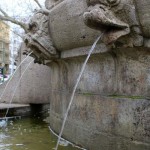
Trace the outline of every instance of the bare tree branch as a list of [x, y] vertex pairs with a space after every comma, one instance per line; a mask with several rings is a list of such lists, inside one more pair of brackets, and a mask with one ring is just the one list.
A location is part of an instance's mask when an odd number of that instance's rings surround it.
[[[19, 27], [23, 28], [26, 33], [28, 32], [28, 25], [21, 21], [20, 21], [14, 17], [9, 16], [0, 6], [0, 12], [1, 12], [0, 16], [0, 20], [8, 21], [15, 24], [21, 26]], [[39, 7], [40, 8], [39, 11], [40, 12], [46, 15], [50, 14], [49, 13], [49, 11], [48, 10], [43, 8], [39, 1], [40, 0], [33, 0]]]
[[18, 21], [17, 20], [13, 18], [8, 16], [4, 16], [0, 15], [0, 20], [9, 21], [13, 23], [18, 25], [25, 30], [26, 33], [28, 30], [27, 25], [25, 23]]
[[10, 31], [12, 32], [16, 35], [20, 37], [22, 40], [23, 38], [23, 36], [15, 31], [13, 30]]
[[[0, 11], [3, 15], [0, 15], [0, 20], [9, 21], [20, 26], [22, 28], [25, 30], [25, 32], [27, 32], [27, 25], [26, 24], [15, 19], [15, 18], [9, 16], [4, 10], [0, 7]], [[4, 15], [4, 16], [3, 16]]]
[[5, 16], [9, 16], [8, 15], [5, 11], [0, 8], [0, 12]]
[[41, 8], [42, 8], [42, 6], [39, 2], [38, 0], [34, 0], [35, 3]]

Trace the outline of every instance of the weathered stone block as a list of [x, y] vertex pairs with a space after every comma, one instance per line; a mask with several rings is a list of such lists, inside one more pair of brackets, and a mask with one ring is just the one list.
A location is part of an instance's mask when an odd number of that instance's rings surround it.
[[66, 0], [59, 4], [50, 11], [49, 18], [49, 23], [50, 33], [55, 46], [60, 51], [73, 49], [74, 48], [88, 46], [92, 44], [93, 43], [93, 39], [96, 39], [97, 36], [100, 35], [100, 32], [89, 28], [84, 24], [83, 17], [83, 13], [85, 12], [87, 8], [87, 4], [85, 0], [75, 0], [77, 1], [71, 0]]

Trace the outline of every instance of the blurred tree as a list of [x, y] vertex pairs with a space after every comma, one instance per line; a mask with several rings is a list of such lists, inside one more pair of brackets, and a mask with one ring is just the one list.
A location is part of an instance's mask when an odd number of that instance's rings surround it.
[[7, 21], [11, 28], [10, 29], [11, 32], [10, 33], [9, 45], [10, 55], [9, 54], [10, 64], [12, 64], [8, 66], [10, 66], [11, 74], [12, 74], [15, 68], [16, 59], [18, 55], [20, 48], [21, 43], [22, 43], [24, 32], [28, 33], [28, 23], [31, 17], [34, 13], [36, 11], [40, 11], [45, 9], [44, 5], [44, 1], [46, 0], [4, 0], [6, 1], [0, 0], [0, 20]]
[[[39, 1], [39, 0], [30, 0], [25, 1], [19, 0], [18, 1], [16, 0], [14, 2], [16, 1], [16, 4], [12, 6], [11, 5], [10, 0], [9, 1], [8, 3], [4, 3], [4, 1], [0, 1], [0, 20], [7, 21], [8, 21], [16, 25], [20, 25], [18, 26], [20, 27], [26, 32], [28, 32], [28, 27], [27, 23], [29, 19], [34, 12], [36, 9], [36, 11], [40, 9], [40, 10], [44, 9], [43, 5], [42, 5], [39, 3], [42, 2], [44, 2], [44, 0], [40, 0], [41, 1], [40, 2]], [[15, 28], [17, 28], [17, 30], [18, 30], [17, 26], [13, 26], [14, 33], [15, 31], [19, 36], [19, 33], [17, 33]], [[9, 9], [7, 5], [10, 4]], [[38, 5], [38, 9], [37, 7]]]

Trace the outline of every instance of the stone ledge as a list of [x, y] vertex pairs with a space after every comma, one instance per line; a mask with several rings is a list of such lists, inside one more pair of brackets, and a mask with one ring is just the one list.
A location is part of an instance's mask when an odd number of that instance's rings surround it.
[[0, 109], [14, 108], [19, 108], [26, 107], [30, 107], [30, 105], [28, 104], [12, 104], [0, 103]]
[[[61, 56], [62, 60], [64, 58], [70, 58], [74, 57], [83, 56], [87, 55], [91, 48], [91, 46], [87, 46], [85, 47], [77, 48], [69, 50], [63, 51], [61, 52]], [[105, 44], [101, 43], [102, 44], [98, 44], [95, 48], [95, 49], [92, 54], [104, 53], [109, 51], [109, 50], [106, 46]]]

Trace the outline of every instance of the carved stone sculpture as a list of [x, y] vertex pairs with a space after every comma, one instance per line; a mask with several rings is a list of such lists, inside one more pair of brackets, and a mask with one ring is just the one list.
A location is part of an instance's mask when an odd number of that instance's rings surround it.
[[45, 64], [47, 60], [52, 60], [56, 58], [58, 58], [58, 53], [55, 48], [52, 41], [49, 33], [48, 24], [48, 16], [40, 12], [37, 12], [31, 19], [29, 23], [29, 27], [28, 31], [30, 31], [25, 35], [24, 40], [25, 44], [29, 51], [30, 48], [32, 52], [33, 51], [32, 55], [35, 59], [35, 62]]
[[46, 8], [49, 10], [61, 2], [65, 0], [46, 0], [45, 3]]
[[[105, 35], [103, 41], [107, 44], [114, 43], [116, 40], [119, 44], [118, 45], [126, 47], [141, 46], [143, 45], [143, 37], [136, 12], [135, 7], [133, 0], [87, 0], [88, 6], [89, 6], [88, 11], [84, 13], [84, 21], [86, 25], [90, 27], [101, 31], [105, 30]], [[121, 40], [123, 36], [127, 37], [128, 38], [123, 38], [123, 40]], [[128, 35], [129, 36], [124, 36], [126, 35]]]
[[[83, 15], [83, 19], [86, 25], [91, 28], [98, 30], [105, 33], [102, 40], [107, 45], [111, 45], [115, 48], [122, 47], [137, 47], [141, 46], [150, 47], [150, 39], [149, 41], [150, 33], [149, 26], [150, 8], [149, 10], [150, 2], [147, 0], [142, 1], [138, 0], [87, 0], [88, 9]], [[34, 62], [44, 63], [45, 60], [51, 60], [58, 57], [58, 53], [55, 48], [53, 44], [49, 30], [51, 30], [48, 24], [49, 20], [49, 10], [51, 9], [63, 1], [67, 4], [67, 0], [46, 0], [45, 5], [47, 9], [45, 14], [44, 10], [37, 13], [33, 16], [29, 24], [29, 31], [25, 37], [25, 42], [28, 48], [32, 49], [34, 52], [34, 56], [37, 60]], [[55, 42], [56, 44], [59, 42]]]
[[143, 1], [139, 0], [134, 0], [135, 4], [136, 11], [137, 13], [137, 17], [139, 18], [139, 22], [141, 30], [142, 30], [142, 34], [144, 37], [145, 38], [144, 42], [144, 46], [146, 47], [150, 47], [150, 38], [149, 40], [150, 36], [150, 1], [148, 0], [141, 0]]

